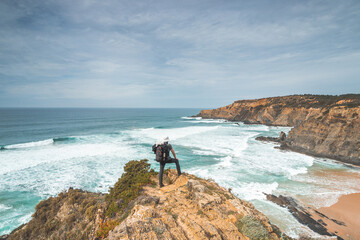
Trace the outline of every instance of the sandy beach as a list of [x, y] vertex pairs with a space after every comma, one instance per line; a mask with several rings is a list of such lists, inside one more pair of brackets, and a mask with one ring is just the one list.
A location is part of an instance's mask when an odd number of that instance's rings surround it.
[[337, 203], [329, 207], [320, 208], [317, 210], [329, 218], [325, 217], [321, 218], [327, 225], [328, 230], [335, 233], [339, 236], [347, 240], [351, 240], [360, 239], [360, 193], [356, 193], [345, 195], [340, 197]]

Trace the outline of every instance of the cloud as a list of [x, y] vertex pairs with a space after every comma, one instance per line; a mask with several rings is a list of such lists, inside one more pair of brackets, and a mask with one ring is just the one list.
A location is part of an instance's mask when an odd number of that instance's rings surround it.
[[[83, 105], [85, 101], [95, 101], [105, 107], [111, 99], [126, 100], [140, 107], [151, 103], [155, 106], [193, 106], [195, 102], [205, 105], [223, 104], [244, 97], [263, 97], [273, 95], [292, 94], [296, 88], [305, 91], [315, 91], [314, 86], [319, 87], [319, 92], [343, 93], [349, 89], [348, 85], [352, 84], [354, 89], [360, 89], [360, 84], [355, 81], [360, 74], [359, 66], [360, 36], [360, 4], [356, 1], [330, 2], [324, 3], [309, 1], [290, 3], [283, 1], [219, 1], [215, 0], [183, 1], [139, 1], [133, 2], [113, 0], [99, 2], [90, 0], [68, 1], [44, 1], [6, 0], [0, 2], [0, 64], [1, 106], [11, 105], [13, 100], [36, 106], [38, 99], [57, 99], [57, 105], [71, 106]], [[331, 79], [326, 85], [324, 79]], [[342, 80], [343, 86], [337, 85]]]
[[23, 84], [19, 86], [12, 86], [6, 89], [10, 94], [21, 96], [30, 96], [41, 99], [50, 99], [54, 98], [59, 99], [74, 99], [72, 100], [81, 99], [104, 100], [126, 100], [127, 98], [140, 97], [147, 91], [147, 87], [143, 85], [132, 84], [124, 85], [116, 82], [112, 82], [102, 79], [89, 79], [79, 80], [70, 79], [60, 82], [53, 82], [37, 83]]

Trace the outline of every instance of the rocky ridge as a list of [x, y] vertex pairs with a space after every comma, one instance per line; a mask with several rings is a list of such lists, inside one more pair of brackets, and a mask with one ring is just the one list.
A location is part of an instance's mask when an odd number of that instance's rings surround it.
[[[71, 189], [47, 200], [42, 201], [38, 204], [30, 222], [14, 230], [10, 235], [2, 236], [2, 239], [128, 239], [247, 239], [290, 239], [276, 227], [271, 224], [267, 217], [255, 209], [252, 204], [237, 198], [230, 191], [218, 186], [214, 181], [201, 179], [186, 173], [178, 177], [175, 170], [167, 170], [165, 174], [165, 187], [159, 188], [157, 184], [157, 173], [149, 169], [149, 165], [146, 160], [128, 162], [125, 167], [125, 172], [108, 194], [93, 193], [75, 189]], [[128, 179], [134, 179], [129, 183]], [[135, 185], [140, 187], [135, 189]]]
[[349, 94], [347, 95], [334, 96], [322, 95], [298, 95], [279, 97], [275, 97], [252, 100], [241, 100], [227, 106], [209, 110], [202, 110], [196, 117], [216, 119], [226, 119], [230, 121], [240, 121], [246, 124], [262, 124], [270, 126], [284, 126], [293, 127], [285, 140], [281, 141], [281, 147], [295, 151], [316, 156], [330, 158], [357, 165], [360, 165], [360, 94]]
[[325, 222], [331, 221], [338, 225], [345, 226], [345, 223], [328, 217], [315, 209], [308, 206], [300, 206], [297, 201], [293, 198], [285, 196], [279, 195], [281, 196], [276, 196], [272, 194], [265, 194], [267, 199], [268, 200], [273, 202], [282, 207], [287, 208], [292, 215], [302, 224], [308, 226], [312, 230], [317, 233], [324, 236], [335, 237], [340, 240], [344, 238], [340, 237], [336, 231], [332, 232], [333, 231], [328, 230], [328, 224]]

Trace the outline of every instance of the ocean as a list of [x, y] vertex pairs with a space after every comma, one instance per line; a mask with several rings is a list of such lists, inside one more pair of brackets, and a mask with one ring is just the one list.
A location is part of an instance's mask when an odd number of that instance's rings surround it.
[[[205, 119], [189, 117], [198, 113], [202, 109], [20, 109], [0, 109], [0, 235], [5, 234], [31, 219], [36, 204], [43, 199], [54, 196], [70, 187], [106, 193], [122, 174], [124, 165], [131, 160], [149, 159], [152, 166], [158, 171], [159, 167], [150, 148], [159, 139], [168, 136], [180, 162], [182, 171], [207, 179], [212, 179], [222, 186], [228, 188], [240, 198], [250, 201], [272, 221], [290, 236], [295, 237], [305, 233], [316, 236], [310, 229], [298, 223], [286, 209], [266, 200], [264, 193], [281, 194], [292, 197], [315, 208], [333, 205], [342, 194], [360, 192], [360, 169], [328, 159], [317, 158], [293, 152], [275, 149], [276, 144], [256, 141], [256, 136], [278, 136], [281, 131], [287, 132], [292, 128], [257, 125], [248, 125], [220, 120]], [[165, 167], [175, 168], [175, 164], [169, 164]]]

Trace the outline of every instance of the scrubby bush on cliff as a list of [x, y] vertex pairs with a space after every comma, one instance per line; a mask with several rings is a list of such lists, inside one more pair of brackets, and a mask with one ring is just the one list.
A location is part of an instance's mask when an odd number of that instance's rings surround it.
[[26, 227], [21, 226], [17, 229], [15, 229], [8, 239], [10, 240], [41, 239], [72, 239], [76, 240], [83, 239], [88, 239], [89, 233], [93, 225], [94, 224], [84, 218], [86, 211], [88, 214], [92, 211], [102, 205], [103, 197], [99, 194], [87, 192], [79, 189], [74, 189], [70, 188], [68, 191], [62, 192], [56, 197], [51, 197], [40, 202], [35, 208], [36, 212], [34, 213], [30, 222], [26, 224]]
[[152, 169], [150, 171], [150, 165], [147, 159], [142, 159], [144, 160], [136, 161], [134, 160], [127, 163], [124, 168], [124, 172], [121, 177], [118, 181], [113, 188], [110, 188], [110, 193], [106, 196], [106, 200], [108, 204], [108, 207], [106, 213], [107, 217], [113, 217], [117, 214], [122, 214], [127, 207], [130, 202], [140, 195], [139, 193], [144, 185], [151, 184], [155, 183], [149, 178], [157, 173]]
[[131, 202], [137, 198], [140, 194], [142, 187], [149, 184], [156, 184], [151, 180], [151, 176], [158, 174], [152, 169], [151, 170], [147, 158], [139, 161], [135, 160], [128, 162], [124, 167], [124, 172], [121, 177], [111, 189], [110, 187], [110, 193], [106, 197], [107, 206], [105, 214], [107, 219], [100, 222], [99, 228], [95, 234], [97, 237], [102, 239], [107, 237], [108, 233], [118, 225], [129, 213], [132, 207]]
[[[271, 106], [273, 107], [275, 111], [279, 112], [283, 106], [289, 107], [300, 108], [302, 107], [307, 108], [328, 108], [334, 106], [343, 106], [351, 108], [360, 106], [360, 94], [355, 94], [333, 95], [320, 95], [304, 94], [302, 95], [292, 95], [288, 96], [265, 98], [267, 99], [266, 103], [259, 105], [254, 108], [254, 111], [257, 112], [264, 108]], [[239, 100], [234, 103], [239, 103], [254, 102], [258, 100]]]
[[239, 219], [236, 223], [236, 225], [240, 232], [241, 232], [252, 240], [265, 240], [269, 239], [269, 234], [265, 227], [261, 224], [258, 220], [251, 216], [246, 216], [244, 217]]
[[99, 229], [95, 234], [96, 237], [99, 238], [103, 239], [107, 237], [110, 231], [116, 227], [120, 222], [117, 220], [110, 220], [103, 222], [101, 220], [100, 224]]

